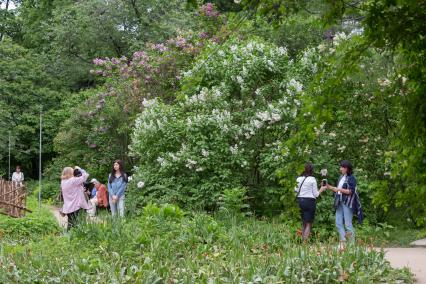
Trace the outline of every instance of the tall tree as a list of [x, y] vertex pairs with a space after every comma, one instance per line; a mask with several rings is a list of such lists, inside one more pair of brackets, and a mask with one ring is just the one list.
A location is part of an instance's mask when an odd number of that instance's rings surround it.
[[12, 43], [8, 40], [0, 41], [0, 103], [1, 109], [0, 126], [0, 153], [1, 163], [3, 170], [7, 163], [6, 157], [8, 150], [8, 142], [6, 138], [11, 131], [11, 139], [13, 144], [12, 151], [12, 163], [21, 163], [26, 171], [34, 172], [37, 168], [38, 140], [39, 119], [40, 108], [46, 115], [44, 130], [44, 156], [47, 160], [53, 155], [52, 140], [58, 126], [58, 119], [55, 115], [51, 115], [55, 110], [61, 98], [61, 94], [52, 88], [53, 84], [44, 70], [43, 62], [41, 62], [39, 57], [30, 51], [18, 45]]

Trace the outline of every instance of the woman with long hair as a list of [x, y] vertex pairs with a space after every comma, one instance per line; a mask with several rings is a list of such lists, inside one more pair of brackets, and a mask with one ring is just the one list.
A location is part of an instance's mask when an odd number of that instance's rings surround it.
[[305, 164], [304, 170], [298, 178], [296, 179], [297, 183], [295, 190], [297, 193], [296, 198], [299, 204], [302, 222], [302, 237], [305, 242], [308, 239], [311, 231], [315, 215], [316, 207], [316, 199], [327, 187], [322, 187], [318, 191], [317, 182], [313, 174], [314, 169], [313, 164], [309, 162]]
[[108, 178], [108, 184], [109, 202], [111, 210], [112, 216], [116, 215], [118, 210], [119, 216], [123, 217], [125, 209], [124, 204], [126, 185], [127, 187], [128, 179], [127, 175], [125, 172], [122, 160], [115, 160], [110, 174]]
[[353, 170], [351, 162], [347, 160], [340, 161], [340, 170], [341, 174], [337, 183], [337, 188], [327, 184], [327, 188], [334, 192], [334, 205], [336, 210], [335, 221], [342, 247], [348, 238], [353, 241], [355, 236], [355, 232], [352, 223], [354, 212], [358, 215], [358, 222], [362, 222], [362, 214], [361, 205], [356, 189], [357, 181], [353, 174]]
[[77, 224], [78, 219], [81, 209], [90, 209], [85, 197], [83, 184], [87, 179], [89, 175], [88, 173], [78, 167], [75, 168], [81, 172], [81, 176], [74, 176], [74, 169], [70, 167], [65, 167], [62, 172], [61, 179], [61, 190], [63, 198], [64, 204], [63, 203], [62, 213], [67, 215], [68, 219], [68, 223], [67, 230], [69, 230]]

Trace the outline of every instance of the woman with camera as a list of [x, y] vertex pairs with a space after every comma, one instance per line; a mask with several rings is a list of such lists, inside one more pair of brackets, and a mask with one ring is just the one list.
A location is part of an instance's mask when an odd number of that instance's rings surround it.
[[67, 215], [68, 219], [68, 223], [67, 230], [69, 230], [76, 225], [81, 209], [85, 209], [86, 210], [90, 208], [86, 200], [84, 193], [85, 189], [84, 190], [83, 184], [87, 179], [89, 175], [83, 170], [78, 167], [73, 168], [69, 167], [64, 167], [61, 177], [61, 190], [63, 198], [64, 204], [63, 203], [62, 213]]
[[313, 174], [313, 163], [306, 163], [304, 170], [300, 176], [296, 179], [298, 186], [294, 189], [297, 193], [296, 198], [298, 202], [300, 208], [302, 223], [302, 235], [303, 241], [307, 241], [309, 237], [314, 219], [315, 215], [316, 207], [316, 199], [327, 187], [323, 186], [318, 190], [317, 182]]
[[340, 161], [340, 169], [341, 175], [338, 180], [336, 188], [328, 184], [326, 187], [334, 192], [334, 204], [336, 211], [335, 221], [342, 247], [347, 238], [353, 241], [355, 236], [355, 232], [352, 223], [354, 211], [357, 213], [359, 222], [362, 222], [362, 216], [361, 205], [359, 201], [359, 198], [356, 192], [356, 179], [353, 175], [353, 169], [351, 163], [347, 160]]

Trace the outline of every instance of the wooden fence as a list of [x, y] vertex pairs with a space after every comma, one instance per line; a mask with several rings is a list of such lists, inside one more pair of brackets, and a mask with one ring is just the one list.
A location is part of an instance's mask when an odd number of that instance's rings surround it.
[[25, 186], [21, 184], [14, 182], [4, 180], [0, 178], [0, 214], [3, 214], [18, 218], [24, 216], [26, 211], [31, 212], [31, 211], [25, 208], [26, 204], [26, 195], [27, 195]]

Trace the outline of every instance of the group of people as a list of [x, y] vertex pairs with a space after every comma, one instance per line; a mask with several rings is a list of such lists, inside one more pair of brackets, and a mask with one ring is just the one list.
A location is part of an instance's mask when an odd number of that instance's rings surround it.
[[322, 180], [320, 188], [318, 189], [317, 181], [313, 175], [314, 168], [312, 163], [306, 163], [304, 170], [301, 175], [297, 179], [297, 185], [295, 189], [297, 193], [296, 198], [300, 208], [302, 223], [301, 235], [304, 241], [308, 239], [311, 231], [316, 209], [316, 198], [322, 193], [327, 190], [331, 190], [334, 196], [335, 222], [342, 246], [348, 240], [354, 240], [355, 234], [352, 222], [353, 214], [357, 215], [359, 222], [362, 222], [362, 212], [361, 205], [356, 188], [357, 183], [353, 173], [353, 168], [349, 160], [344, 160], [340, 162], [340, 175], [338, 179], [336, 188], [329, 184], [326, 179]]
[[61, 212], [68, 216], [68, 230], [76, 225], [80, 214], [86, 210], [89, 216], [94, 217], [96, 213], [96, 207], [110, 208], [112, 216], [118, 215], [123, 217], [125, 212], [125, 192], [128, 181], [128, 177], [124, 169], [122, 160], [115, 160], [113, 164], [111, 172], [108, 177], [107, 187], [96, 179], [89, 181], [94, 184], [94, 188], [90, 192], [87, 198], [86, 191], [84, 184], [87, 180], [89, 175], [86, 171], [79, 167], [65, 167], [62, 172], [61, 179], [61, 191], [63, 199], [63, 206]]
[[[353, 240], [355, 236], [355, 232], [352, 223], [353, 215], [356, 214], [359, 221], [362, 221], [362, 212], [361, 205], [356, 188], [357, 181], [353, 174], [353, 169], [350, 161], [344, 160], [340, 162], [340, 171], [341, 175], [338, 179], [336, 188], [323, 179], [320, 188], [314, 175], [314, 167], [312, 163], [306, 163], [302, 174], [296, 179], [297, 185], [294, 190], [297, 192], [296, 198], [300, 208], [302, 223], [301, 235], [304, 241], [308, 239], [311, 231], [315, 216], [316, 208], [316, 199], [322, 193], [327, 190], [333, 191], [334, 196], [335, 222], [341, 243], [348, 239]], [[125, 212], [125, 192], [129, 178], [124, 169], [122, 160], [115, 160], [108, 178], [106, 186], [94, 178], [89, 181], [93, 186], [88, 192], [84, 185], [90, 175], [87, 172], [79, 167], [65, 167], [62, 172], [61, 179], [61, 192], [63, 200], [63, 206], [61, 212], [68, 216], [68, 230], [75, 225], [82, 211], [86, 210], [90, 217], [95, 217], [97, 208], [110, 208], [112, 216], [119, 216], [123, 217]], [[19, 184], [23, 184], [24, 176], [19, 165], [12, 176], [12, 181]]]

